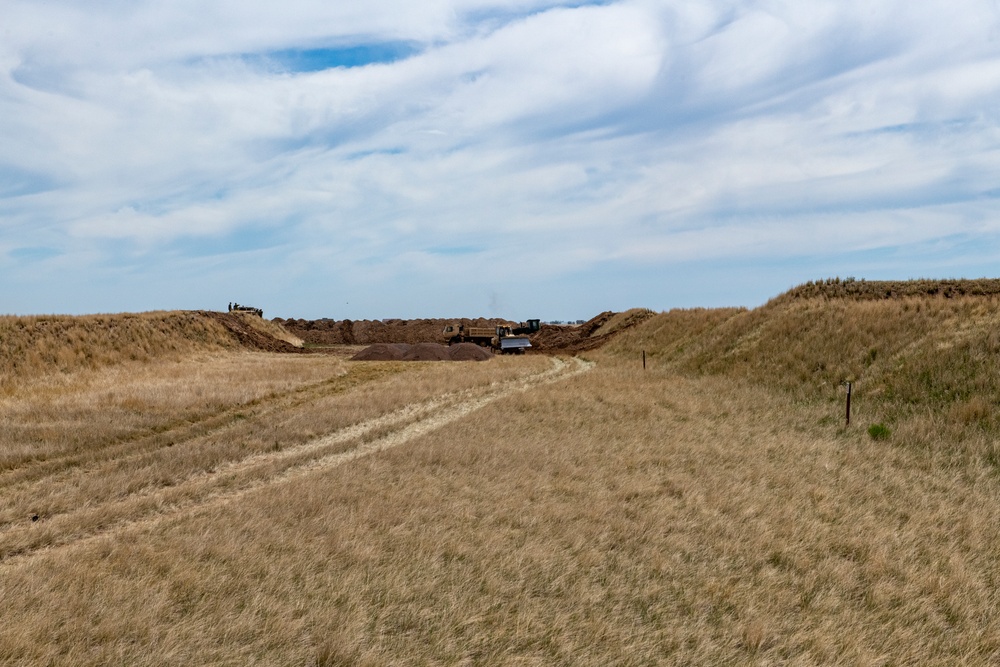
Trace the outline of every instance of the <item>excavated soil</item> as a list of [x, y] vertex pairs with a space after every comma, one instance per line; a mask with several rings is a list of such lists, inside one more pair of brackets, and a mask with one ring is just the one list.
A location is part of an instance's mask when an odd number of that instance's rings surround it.
[[602, 313], [583, 324], [574, 326], [562, 325], [543, 325], [538, 333], [531, 337], [532, 349], [539, 352], [574, 354], [599, 348], [621, 333], [639, 324], [653, 315], [652, 311], [636, 309], [622, 313], [607, 311]]
[[[519, 323], [495, 318], [467, 318], [406, 320], [398, 319], [351, 321], [326, 319], [312, 320], [274, 318], [273, 322], [282, 326], [289, 332], [307, 343], [307, 351], [318, 352], [338, 346], [371, 346], [356, 355], [354, 359], [383, 360], [460, 360], [489, 358], [491, 353], [470, 343], [446, 347], [445, 326], [452, 324], [493, 328], [499, 324], [514, 325]], [[574, 354], [598, 348], [620, 333], [643, 321], [652, 311], [636, 311], [622, 313], [605, 312], [581, 325], [564, 325], [542, 324], [539, 331], [529, 336], [531, 347], [527, 353]], [[249, 342], [259, 349], [269, 349], [252, 337], [254, 332], [234, 331], [234, 335], [251, 337]], [[275, 351], [302, 351], [304, 350], [283, 348]], [[401, 350], [397, 345], [412, 346]]]
[[242, 347], [260, 351], [288, 353], [302, 353], [308, 351], [287, 342], [276, 338], [247, 324], [242, 314], [211, 311], [198, 311], [203, 315], [222, 324]]
[[443, 330], [448, 324], [464, 324], [468, 326], [493, 328], [500, 324], [509, 325], [516, 323], [501, 319], [472, 318], [430, 319], [403, 320], [399, 319], [371, 320], [334, 320], [330, 319], [310, 320], [277, 318], [272, 320], [311, 345], [370, 345], [378, 343], [406, 343], [411, 345], [428, 342], [447, 343]]
[[493, 355], [490, 351], [470, 343], [465, 343], [448, 346], [437, 343], [420, 343], [412, 345], [396, 343], [395, 344], [377, 343], [366, 348], [355, 355], [350, 359], [361, 361], [481, 361], [491, 359]]
[[489, 350], [472, 343], [461, 343], [449, 347], [449, 358], [454, 361], [481, 361], [490, 359], [493, 355]]
[[354, 355], [351, 359], [359, 361], [401, 361], [405, 352], [408, 351], [409, 346], [405, 344], [392, 344], [378, 343], [368, 347]]

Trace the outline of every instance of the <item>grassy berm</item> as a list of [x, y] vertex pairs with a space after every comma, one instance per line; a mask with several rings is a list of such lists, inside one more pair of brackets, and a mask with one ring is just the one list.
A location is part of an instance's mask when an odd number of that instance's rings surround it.
[[[1000, 665], [1000, 457], [999, 282], [993, 281], [882, 283], [836, 280], [803, 285], [759, 308], [605, 314], [574, 343], [575, 357], [537, 354], [479, 362], [353, 362], [338, 354], [289, 354], [295, 341], [267, 344], [267, 337], [286, 336], [277, 323], [251, 322], [259, 336], [207, 313], [166, 313], [78, 318], [0, 318], [0, 665]], [[845, 423], [845, 379], [853, 383], [853, 423]]]

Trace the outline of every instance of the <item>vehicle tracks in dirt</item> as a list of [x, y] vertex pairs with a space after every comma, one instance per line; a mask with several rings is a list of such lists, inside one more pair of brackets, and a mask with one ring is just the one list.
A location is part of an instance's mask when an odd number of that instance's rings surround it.
[[[228, 406], [221, 410], [205, 412], [177, 422], [159, 425], [104, 442], [88, 443], [85, 448], [58, 453], [39, 459], [29, 459], [0, 470], [0, 490], [9, 490], [21, 484], [44, 478], [52, 479], [53, 475], [91, 470], [109, 461], [121, 462], [127, 458], [142, 457], [165, 447], [172, 447], [195, 439], [225, 432], [236, 425], [248, 414], [261, 418], [327, 396], [343, 392], [357, 385], [356, 379], [349, 374], [343, 374], [284, 391], [272, 393], [239, 405]], [[392, 374], [391, 372], [369, 374], [365, 382]]]
[[[157, 428], [153, 436], [119, 438], [108, 445], [99, 443], [86, 451], [67, 452], [8, 470], [6, 475], [0, 475], [0, 545], [5, 533], [22, 523], [24, 516], [38, 513], [41, 518], [54, 520], [83, 506], [100, 507], [117, 498], [139, 498], [153, 490], [173, 487], [200, 471], [223, 463], [203, 463], [213, 455], [236, 461], [260, 450], [261, 442], [254, 448], [228, 446], [228, 452], [221, 453], [214, 443], [242, 443], [253, 431], [256, 425], [294, 413], [296, 409], [400, 372], [387, 365], [383, 368], [370, 366], [356, 372], [335, 376], [287, 391], [274, 393], [214, 413], [207, 417], [177, 428]], [[182, 466], [164, 465], [166, 459], [185, 462]]]
[[0, 527], [0, 565], [19, 562], [46, 551], [112, 535], [118, 531], [146, 527], [218, 504], [231, 502], [259, 489], [331, 469], [358, 459], [402, 445], [454, 422], [500, 399], [575, 376], [590, 370], [594, 363], [575, 358], [553, 358], [549, 369], [528, 376], [482, 387], [438, 395], [295, 446], [252, 454], [209, 470], [196, 472], [173, 486], [152, 488], [80, 507], [37, 521], [29, 518]]

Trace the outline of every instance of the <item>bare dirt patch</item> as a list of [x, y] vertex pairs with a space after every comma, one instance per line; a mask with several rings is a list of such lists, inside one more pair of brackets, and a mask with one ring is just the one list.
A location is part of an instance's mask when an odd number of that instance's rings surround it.
[[388, 344], [384, 343], [376, 343], [355, 354], [351, 359], [357, 361], [484, 361], [493, 358], [493, 354], [484, 348], [471, 343], [464, 343], [448, 346], [436, 343], [420, 343], [412, 345], [401, 343]]
[[[334, 320], [330, 319], [311, 320], [275, 318], [274, 322], [305, 342], [315, 350], [321, 346], [367, 345], [374, 347], [361, 358], [368, 360], [402, 360], [390, 346], [397, 344], [418, 345], [445, 342], [443, 332], [446, 325], [453, 324], [492, 328], [498, 325], [519, 325], [512, 321], [496, 318], [417, 319], [413, 320], [391, 319], [371, 321]], [[581, 325], [542, 324], [539, 331], [529, 336], [532, 346], [529, 352], [574, 354], [599, 348], [623, 332], [634, 327], [654, 314], [642, 308], [621, 312], [606, 311]], [[467, 348], [451, 353], [450, 360], [484, 359], [481, 354]], [[423, 347], [413, 353], [420, 360], [443, 359], [438, 349]]]
[[400, 343], [414, 344], [429, 342], [444, 342], [443, 331], [448, 324], [463, 324], [474, 327], [494, 327], [501, 324], [507, 325], [515, 323], [499, 318], [448, 318], [364, 320], [335, 320], [327, 318], [313, 320], [276, 318], [275, 321], [310, 345], [364, 345]]
[[249, 315], [234, 313], [225, 313], [213, 311], [198, 311], [203, 315], [223, 325], [232, 336], [244, 347], [255, 350], [270, 352], [297, 353], [307, 352], [306, 349], [294, 345], [288, 341], [279, 339], [252, 325], [246, 319]]
[[538, 333], [531, 337], [532, 349], [540, 352], [577, 353], [598, 349], [621, 333], [638, 325], [653, 315], [652, 311], [641, 309], [636, 309], [620, 313], [608, 311], [602, 313], [581, 325], [543, 325]]
[[449, 358], [454, 361], [483, 361], [492, 358], [492, 353], [484, 348], [472, 343], [461, 343], [449, 347]]

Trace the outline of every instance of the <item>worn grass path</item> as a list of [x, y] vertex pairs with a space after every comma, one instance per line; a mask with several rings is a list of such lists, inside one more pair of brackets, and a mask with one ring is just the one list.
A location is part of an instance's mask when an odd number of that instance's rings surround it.
[[[194, 471], [180, 482], [164, 487], [149, 487], [83, 504], [35, 522], [30, 516], [0, 524], [0, 566], [21, 561], [43, 552], [133, 527], [148, 525], [211, 505], [231, 502], [258, 489], [338, 466], [404, 444], [462, 418], [500, 399], [547, 384], [564, 380], [589, 370], [594, 364], [577, 358], [567, 359], [553, 358], [549, 369], [528, 376], [473, 389], [442, 393], [298, 445], [255, 454], [206, 470]], [[75, 476], [100, 473], [100, 469], [77, 468], [58, 473], [58, 481], [37, 476], [33, 481], [39, 484], [56, 481], [60, 484], [73, 485]]]

